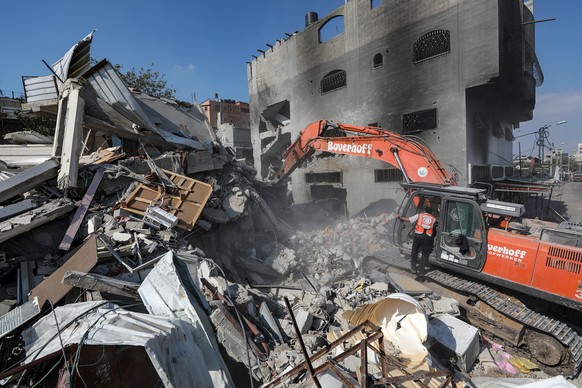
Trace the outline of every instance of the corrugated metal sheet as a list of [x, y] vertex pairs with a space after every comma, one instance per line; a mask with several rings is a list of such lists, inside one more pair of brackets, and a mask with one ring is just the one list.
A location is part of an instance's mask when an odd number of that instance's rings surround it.
[[216, 140], [216, 135], [206, 117], [197, 104], [194, 104], [190, 107], [181, 106], [174, 101], [170, 100], [157, 98], [146, 94], [138, 94], [134, 96], [142, 106], [144, 110], [159, 129], [163, 129], [174, 135], [189, 138], [194, 138], [200, 141], [212, 141]]
[[40, 313], [40, 307], [36, 298], [31, 301], [25, 303], [19, 306], [7, 313], [0, 317], [0, 338], [2, 338], [13, 330], [20, 326], [24, 323], [28, 321], [33, 318]]
[[63, 83], [67, 78], [74, 78], [78, 77], [87, 71], [90, 67], [90, 48], [93, 35], [96, 30], [94, 30], [86, 36], [80, 41], [70, 48], [66, 54], [52, 65], [53, 70]]
[[58, 89], [56, 77], [53, 74], [48, 76], [34, 77], [23, 77], [24, 86], [27, 102], [41, 101], [44, 100], [54, 99], [58, 97]]
[[[106, 62], [92, 72], [87, 78], [86, 93], [86, 113], [93, 117], [110, 122], [125, 128], [137, 130], [144, 129], [158, 134], [171, 143], [195, 149], [206, 149], [201, 142], [184, 136], [177, 128], [179, 124], [172, 124], [174, 129], [179, 135], [170, 133], [167, 129], [159, 126], [153, 121], [144, 108], [145, 105], [141, 104], [128, 89], [125, 83], [110, 63]], [[169, 121], [164, 123], [170, 128]], [[155, 116], [164, 116], [158, 112]]]
[[[28, 363], [56, 352], [62, 352], [61, 347], [76, 344], [115, 346], [122, 345], [144, 347], [152, 363], [165, 387], [206, 387], [217, 386], [210, 377], [210, 371], [206, 370], [203, 352], [191, 334], [191, 325], [183, 320], [126, 311], [109, 302], [96, 301], [72, 304], [56, 308], [53, 314], [48, 314], [23, 333], [27, 358], [25, 362]], [[57, 330], [58, 326], [61, 330], [60, 335]]]
[[[228, 370], [220, 353], [213, 329], [203, 308], [207, 301], [192, 280], [186, 264], [178, 258], [170, 251], [160, 260], [139, 287], [138, 291], [148, 311], [152, 314], [182, 319], [190, 322], [192, 335], [204, 358], [203, 362], [197, 365], [211, 376], [212, 386], [229, 387], [233, 386]], [[185, 386], [196, 386], [191, 383]]]

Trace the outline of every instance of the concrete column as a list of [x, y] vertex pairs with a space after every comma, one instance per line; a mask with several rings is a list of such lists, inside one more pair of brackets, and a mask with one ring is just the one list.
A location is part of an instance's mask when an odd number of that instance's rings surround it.
[[60, 142], [61, 154], [61, 167], [57, 179], [59, 188], [63, 190], [77, 185], [79, 158], [81, 154], [83, 131], [84, 105], [84, 88], [78, 79], [69, 79], [65, 82], [64, 91], [59, 102], [59, 115], [57, 123], [55, 143], [54, 151], [58, 149]]

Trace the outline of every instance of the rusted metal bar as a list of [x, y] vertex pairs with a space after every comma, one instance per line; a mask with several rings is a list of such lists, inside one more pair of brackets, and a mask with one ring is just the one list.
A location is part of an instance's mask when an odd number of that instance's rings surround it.
[[[338, 339], [317, 352], [311, 356], [311, 361], [316, 360], [328, 353], [332, 349], [344, 343], [349, 338], [360, 332], [365, 331], [365, 329], [372, 330], [372, 335], [367, 338], [371, 342], [377, 339], [383, 340], [383, 334], [380, 329], [380, 328], [372, 324], [368, 321], [366, 321], [349, 331]], [[273, 386], [279, 383], [283, 379], [292, 376], [300, 371], [306, 369], [307, 365], [306, 361], [303, 361], [293, 369], [269, 382], [264, 385], [265, 388]], [[359, 349], [356, 345], [338, 355], [328, 362], [335, 362], [340, 361], [356, 353]], [[324, 370], [327, 364], [325, 363], [315, 369], [316, 374], [317, 374]]]
[[[217, 307], [238, 332], [240, 336], [244, 338], [245, 336], [242, 330], [245, 330], [240, 326], [240, 322], [232, 314], [223, 303], [217, 305]], [[263, 361], [267, 359], [267, 355], [260, 349], [252, 339], [248, 338], [247, 342], [256, 357]]]
[[[235, 308], [248, 328], [255, 337], [256, 342], [260, 342], [263, 349], [260, 354], [268, 355], [270, 349], [264, 338], [262, 333], [255, 324], [250, 321], [245, 315], [243, 311], [237, 306], [229, 300], [222, 295], [207, 279], [201, 278], [202, 284], [212, 293], [213, 297], [221, 302], [228, 307]], [[255, 343], [253, 340], [248, 342], [254, 345]], [[237, 322], [236, 326], [238, 327], [241, 325]], [[227, 309], [226, 311], [231, 315], [232, 315]]]
[[304, 358], [310, 375], [316, 387], [321, 388], [321, 385], [318, 380], [310, 360], [309, 355], [306, 348], [302, 338], [301, 333], [298, 326], [292, 311], [292, 308], [289, 301], [287, 297], [283, 297], [289, 314], [293, 324], [294, 329], [296, 333], [298, 341], [299, 341]]
[[382, 377], [387, 377], [387, 364], [385, 348], [384, 343], [382, 338], [382, 340], [377, 342], [379, 342], [379, 352], [375, 352], [379, 355], [380, 360], [380, 364], [382, 373]]
[[359, 378], [360, 388], [367, 388], [367, 375], [368, 370], [367, 366], [368, 362], [367, 355], [367, 339], [365, 338], [359, 343], [360, 353], [360, 374]]
[[346, 387], [349, 387], [354, 385], [354, 381], [347, 378], [345, 374], [346, 374], [346, 372], [338, 368], [335, 363], [331, 362], [327, 363], [326, 362], [326, 367], [324, 370], [328, 369], [332, 371], [334, 375], [342, 381]]

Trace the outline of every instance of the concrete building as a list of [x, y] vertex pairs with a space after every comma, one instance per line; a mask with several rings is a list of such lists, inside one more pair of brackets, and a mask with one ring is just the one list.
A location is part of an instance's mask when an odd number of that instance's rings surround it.
[[242, 159], [246, 159], [249, 163], [254, 164], [253, 153], [250, 130], [250, 117], [249, 104], [244, 102], [227, 99], [216, 99], [208, 99], [202, 102], [201, 106], [210, 124], [215, 130], [224, 145], [232, 148], [236, 154], [236, 158]]
[[[323, 119], [357, 125], [375, 125], [422, 138], [452, 175], [456, 173], [460, 186], [476, 181], [500, 180], [512, 175], [512, 153], [513, 131], [520, 123], [531, 119], [535, 103], [535, 87], [544, 81], [534, 50], [533, 1], [513, 0], [460, 0], [444, 1], [352, 0], [321, 19], [313, 11], [306, 15], [306, 28], [279, 40], [249, 63], [247, 69], [250, 100], [250, 124], [254, 147], [255, 164], [262, 179], [267, 177], [270, 166], [280, 164], [281, 153], [308, 123]], [[314, 161], [291, 175], [293, 195], [296, 204], [324, 198], [341, 199], [353, 215], [374, 202], [403, 195], [397, 182], [402, 179], [400, 174], [381, 162], [353, 157], [327, 155]]]

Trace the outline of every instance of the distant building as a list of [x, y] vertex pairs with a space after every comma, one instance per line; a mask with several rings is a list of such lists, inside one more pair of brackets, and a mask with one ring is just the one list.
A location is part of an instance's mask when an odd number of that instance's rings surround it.
[[582, 155], [582, 143], [578, 143], [578, 147], [577, 152], [578, 155]]
[[250, 130], [250, 116], [248, 103], [227, 99], [216, 99], [207, 99], [200, 104], [211, 125], [215, 130], [224, 145], [232, 148], [236, 154], [236, 158], [247, 160], [249, 163], [254, 164], [253, 153]]
[[[247, 66], [250, 103], [250, 124], [254, 147], [255, 164], [260, 178], [267, 177], [270, 165], [279, 163], [283, 149], [310, 123], [322, 119], [357, 125], [375, 125], [422, 138], [451, 173], [457, 173], [460, 186], [474, 182], [500, 180], [513, 174], [512, 157], [513, 130], [532, 118], [536, 95], [535, 89], [544, 79], [535, 54], [533, 2], [520, 0], [459, 0], [452, 2], [428, 0], [407, 1], [395, 0], [352, 0], [320, 19], [314, 11], [306, 14], [304, 30], [284, 36], [254, 58]], [[357, 213], [372, 203], [387, 198], [397, 199], [403, 194], [397, 181], [402, 179], [400, 172], [379, 161], [338, 155], [316, 159], [291, 175], [294, 200], [298, 203], [333, 198], [342, 200], [351, 214]]]
[[220, 124], [231, 124], [238, 128], [249, 128], [250, 124], [249, 103], [226, 99], [207, 99], [200, 104], [211, 125], [216, 130]]
[[17, 112], [22, 110], [22, 100], [20, 99], [8, 97], [2, 97], [0, 94], [0, 139], [7, 133], [15, 131], [18, 131], [22, 129], [22, 125], [20, 119], [18, 121]]

